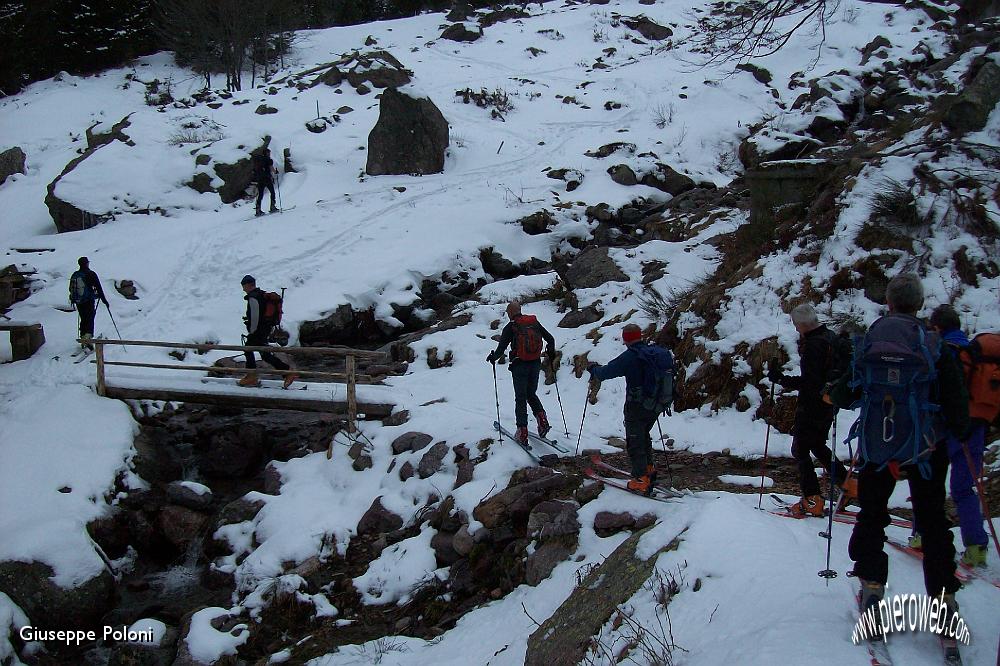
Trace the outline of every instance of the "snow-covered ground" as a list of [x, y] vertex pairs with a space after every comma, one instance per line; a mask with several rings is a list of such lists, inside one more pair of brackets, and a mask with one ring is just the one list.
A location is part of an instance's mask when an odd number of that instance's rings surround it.
[[[378, 115], [378, 100], [344, 86], [244, 90], [217, 109], [145, 106], [142, 85], [129, 78], [171, 80], [175, 98], [196, 92], [202, 81], [163, 53], [93, 77], [62, 76], [0, 101], [0, 147], [22, 146], [29, 171], [0, 185], [0, 252], [37, 272], [32, 295], [8, 315], [44, 324], [47, 343], [33, 358], [0, 368], [0, 558], [51, 564], [59, 582], [80, 581], [102, 565], [83, 526], [106, 508], [114, 478], [129, 465], [136, 425], [124, 404], [95, 397], [93, 366], [73, 363], [76, 317], [61, 310], [78, 256], [87, 255], [104, 282], [121, 334], [130, 339], [239, 342], [243, 304], [239, 278], [250, 272], [266, 290], [286, 286], [285, 326], [318, 318], [344, 302], [391, 322], [391, 306], [412, 304], [422, 281], [447, 271], [485, 278], [478, 251], [489, 246], [516, 263], [572, 250], [568, 240], [589, 234], [582, 204], [555, 209], [559, 203], [623, 205], [637, 196], [666, 200], [657, 189], [616, 185], [605, 172], [614, 163], [644, 167], [649, 159], [620, 153], [601, 160], [583, 154], [613, 140], [630, 142], [697, 180], [723, 185], [732, 178], [735, 150], [754, 122], [783, 117], [799, 92], [781, 85], [814, 58], [815, 35], [799, 34], [779, 53], [756, 62], [774, 75], [774, 87], [759, 84], [750, 73], [693, 66], [691, 3], [619, 1], [601, 6], [548, 4], [529, 19], [492, 25], [476, 44], [439, 41], [442, 14], [303, 33], [284, 77], [360, 48], [369, 34], [415, 73], [409, 91], [432, 98], [450, 123], [452, 141], [443, 174], [364, 177], [367, 136]], [[842, 576], [826, 585], [815, 573], [824, 566], [825, 546], [813, 523], [785, 520], [752, 510], [751, 496], [705, 493], [661, 506], [609, 490], [580, 511], [583, 561], [600, 562], [624, 537], [598, 538], [591, 528], [597, 510], [655, 511], [663, 522], [643, 540], [653, 551], [688, 526], [680, 549], [660, 556], [659, 569], [681, 571], [686, 586], [670, 606], [679, 664], [863, 663], [864, 651], [849, 644], [853, 621], [846, 526], [836, 525], [832, 565]], [[488, 284], [479, 302], [462, 305], [472, 322], [419, 340], [408, 375], [390, 380], [392, 397], [412, 418], [401, 428], [363, 426], [374, 444], [374, 468], [356, 473], [345, 456], [315, 455], [277, 465], [285, 484], [249, 526], [226, 536], [243, 552], [260, 545], [235, 568], [243, 604], [253, 607], [256, 590], [283, 574], [282, 564], [315, 556], [333, 538], [342, 552], [374, 497], [407, 520], [430, 494], [447, 494], [454, 479], [454, 462], [427, 479], [388, 476], [389, 442], [407, 430], [427, 432], [453, 445], [490, 438], [495, 415], [487, 353], [508, 298], [547, 289], [551, 275]], [[470, 613], [438, 642], [404, 639], [381, 663], [521, 663], [533, 622], [549, 616], [571, 590], [578, 562], [563, 562], [549, 579]], [[731, 212], [686, 242], [653, 241], [610, 254], [631, 279], [576, 291], [582, 307], [599, 301], [607, 319], [620, 315], [644, 327], [651, 322], [637, 305], [643, 261], [662, 260], [667, 272], [653, 285], [662, 293], [685, 286], [714, 269], [719, 252], [706, 241], [746, 221]], [[878, 33], [888, 37], [890, 58], [907, 58], [919, 41], [939, 50], [942, 39], [922, 12], [889, 5], [844, 0], [812, 75], [862, 72], [858, 51]], [[223, 205], [216, 194], [199, 194], [184, 185], [198, 169], [190, 152], [196, 146], [219, 162], [243, 155], [269, 134], [274, 157], [288, 147], [297, 171], [279, 180], [285, 213], [254, 220], [252, 204]], [[776, 334], [795, 360], [795, 334], [774, 291], [814, 269], [781, 254], [766, 261], [764, 275], [729, 294], [711, 351], [721, 353]], [[46, 187], [77, 154], [86, 127], [98, 122], [110, 125], [129, 115], [133, 148], [117, 142], [100, 150], [59, 187], [61, 196], [103, 211], [161, 206], [165, 216], [123, 213], [94, 229], [57, 235], [43, 201]], [[678, 448], [762, 455], [766, 425], [747, 411], [705, 409], [677, 413], [662, 424]], [[559, 330], [556, 305], [543, 301], [526, 306], [555, 335], [564, 359], [559, 386], [571, 432], [577, 431], [587, 384], [572, 377], [571, 357], [589, 351], [591, 361], [606, 362], [622, 350], [618, 324], [604, 329], [598, 341], [583, 337], [593, 326]], [[389, 548], [355, 584], [374, 603], [400, 600], [435, 570], [427, 531]], [[976, 581], [959, 596], [973, 635], [965, 663], [991, 665], [1000, 628], [1000, 590]], [[825, 280], [860, 251], [849, 242], [864, 219], [864, 200], [886, 174], [864, 172], [855, 186], [814, 280]], [[454, 491], [456, 508], [468, 511], [530, 461], [516, 446], [493, 447], [472, 481]], [[604, 437], [621, 436], [622, 384], [608, 381], [587, 413], [582, 445], [608, 449]], [[984, 279], [958, 303], [978, 330], [1000, 327], [998, 279]], [[515, 106], [502, 123], [454, 96], [464, 87], [507, 90]], [[614, 14], [647, 16], [674, 29], [670, 49], [641, 41]], [[174, 145], [170, 138], [191, 119], [216, 123], [224, 136], [212, 145]], [[920, 567], [905, 556], [890, 552], [892, 591], [922, 592]], [[898, 640], [900, 664], [938, 663], [931, 636]], [[559, 224], [548, 234], [528, 236], [513, 221], [544, 208], [554, 211]], [[870, 322], [878, 308], [859, 294], [842, 296], [822, 312], [852, 311]], [[236, 648], [212, 635], [211, 612], [203, 612], [192, 631], [200, 650]], [[20, 610], [0, 594], [0, 661], [11, 653], [2, 628], [26, 621]], [[170, 363], [167, 350], [107, 348], [111, 359]], [[320, 135], [306, 130], [318, 105], [325, 116], [345, 105], [355, 109]], [[367, 663], [377, 646], [367, 645], [316, 660], [321, 664]], [[583, 185], [570, 194], [543, 170], [563, 167], [584, 173]], [[511, 419], [513, 395], [504, 366], [498, 367], [503, 418]], [[431, 371], [424, 361], [427, 348], [453, 352], [453, 365]], [[557, 431], [562, 430], [554, 387], [544, 387], [541, 398]], [[653, 603], [644, 589], [630, 603], [638, 617], [652, 622]], [[952, 286], [944, 275], [929, 284], [929, 304], [946, 298]], [[972, 241], [958, 232], [933, 249], [941, 257]], [[112, 287], [119, 280], [134, 280], [140, 299], [126, 301]], [[911, 173], [920, 156], [890, 160], [888, 172]], [[997, 146], [998, 114], [976, 140]], [[772, 432], [770, 452], [786, 456], [790, 438]], [[98, 334], [115, 334], [106, 312], [100, 313]], [[278, 114], [255, 115], [260, 102], [278, 108]], [[841, 413], [839, 430], [846, 433], [852, 415]], [[752, 408], [762, 396], [748, 388]], [[609, 68], [590, 69], [599, 56]], [[906, 503], [902, 486], [893, 503]]]

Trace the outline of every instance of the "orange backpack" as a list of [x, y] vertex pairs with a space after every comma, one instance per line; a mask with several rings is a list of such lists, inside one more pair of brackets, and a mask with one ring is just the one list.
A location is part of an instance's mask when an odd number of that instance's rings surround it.
[[992, 422], [1000, 413], [1000, 333], [982, 333], [974, 337], [969, 346], [960, 351], [960, 356], [965, 372], [970, 397], [969, 410], [971, 418], [977, 418]]

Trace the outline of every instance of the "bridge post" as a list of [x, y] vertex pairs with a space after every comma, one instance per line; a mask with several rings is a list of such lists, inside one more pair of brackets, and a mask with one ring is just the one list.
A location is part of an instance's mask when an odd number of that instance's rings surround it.
[[97, 377], [96, 386], [97, 394], [102, 397], [106, 396], [105, 379], [104, 345], [97, 341], [92, 341], [95, 346], [96, 365]]

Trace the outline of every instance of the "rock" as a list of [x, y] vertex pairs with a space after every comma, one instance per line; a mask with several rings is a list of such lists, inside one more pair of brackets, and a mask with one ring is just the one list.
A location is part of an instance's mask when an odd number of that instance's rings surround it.
[[961, 134], [978, 131], [983, 129], [991, 112], [1000, 100], [1000, 65], [989, 59], [980, 69], [972, 81], [955, 99], [949, 107], [943, 119], [944, 124], [955, 132]]
[[197, 511], [204, 511], [211, 507], [213, 499], [212, 491], [206, 486], [194, 482], [174, 481], [167, 485], [166, 492], [168, 499], [173, 503], [183, 507]]
[[368, 94], [372, 91], [370, 87], [364, 83], [359, 83], [355, 88], [355, 92], [359, 95], [363, 96]]
[[415, 98], [388, 87], [381, 96], [379, 119], [369, 135], [368, 157], [366, 171], [370, 175], [395, 174], [429, 174], [443, 171], [445, 152], [449, 144], [449, 130], [447, 121], [431, 100], [426, 98]]
[[127, 642], [120, 642], [113, 647], [108, 661], [108, 666], [171, 666], [175, 658], [179, 636], [178, 629], [167, 625], [165, 633], [158, 644], [151, 644]]
[[150, 429], [145, 429], [140, 431], [133, 441], [136, 453], [133, 459], [133, 466], [136, 473], [145, 480], [151, 482], [167, 483], [182, 476], [183, 470], [181, 462], [174, 458], [164, 444], [161, 432]]
[[668, 27], [659, 24], [644, 16], [633, 18], [622, 18], [621, 22], [628, 27], [639, 32], [644, 38], [657, 41], [663, 40], [673, 35], [673, 31]]
[[498, 11], [489, 12], [484, 15], [480, 16], [479, 21], [480, 25], [484, 27], [489, 27], [500, 22], [524, 18], [529, 18], [530, 14], [520, 9], [513, 7], [507, 7]]
[[26, 156], [23, 150], [16, 146], [0, 152], [0, 186], [12, 175], [16, 173], [26, 174]]
[[129, 300], [138, 300], [137, 290], [133, 281], [131, 280], [114, 281], [115, 289], [124, 297]]
[[419, 462], [417, 470], [418, 476], [422, 479], [428, 478], [440, 470], [442, 466], [445, 455], [449, 452], [449, 446], [444, 442], [438, 442], [425, 453]]
[[252, 151], [245, 157], [239, 159], [233, 163], [222, 163], [216, 162], [213, 166], [214, 173], [224, 182], [218, 191], [221, 201], [228, 204], [242, 199], [245, 195], [248, 188], [254, 180], [252, 163], [250, 155], [260, 152], [269, 145], [270, 137], [265, 137], [263, 143]]
[[543, 541], [556, 537], [574, 535], [578, 534], [581, 527], [577, 517], [577, 506], [574, 502], [550, 500], [537, 504], [530, 512], [527, 525], [527, 530], [529, 537]]
[[480, 503], [473, 511], [473, 516], [487, 528], [491, 529], [508, 520], [511, 516], [529, 513], [532, 508], [546, 497], [548, 493], [561, 487], [566, 483], [566, 479], [547, 468], [538, 467], [519, 470], [512, 476], [507, 488]]
[[523, 218], [519, 221], [524, 232], [529, 235], [535, 235], [548, 233], [550, 226], [555, 226], [557, 222], [549, 211], [542, 210]]
[[360, 441], [355, 441], [349, 448], [348, 452], [348, 456], [352, 461], [357, 459], [364, 451], [364, 444]]
[[848, 125], [847, 121], [843, 119], [834, 119], [820, 115], [816, 115], [812, 120], [806, 130], [809, 135], [823, 142], [828, 144], [837, 142], [842, 136]]
[[266, 433], [261, 425], [245, 423], [235, 430], [223, 430], [212, 436], [208, 449], [201, 457], [199, 463], [199, 469], [205, 476], [224, 478], [238, 478], [247, 476], [255, 470], [263, 457], [265, 446], [264, 438]]
[[353, 461], [352, 466], [353, 469], [358, 472], [373, 468], [373, 461], [372, 457], [366, 454], [363, 454]]
[[127, 553], [131, 539], [129, 523], [131, 519], [131, 512], [125, 510], [120, 506], [111, 506], [105, 514], [87, 523], [87, 531], [90, 536], [101, 548], [110, 559], [118, 559]]
[[203, 514], [181, 506], [169, 505], [159, 513], [158, 522], [160, 529], [166, 538], [177, 550], [182, 552], [186, 551], [189, 545], [200, 537], [203, 529], [208, 522], [209, 518]]
[[588, 219], [593, 219], [605, 224], [614, 221], [614, 214], [610, 209], [609, 204], [603, 202], [593, 206], [589, 206], [585, 209], [585, 213]]
[[345, 115], [354, 111], [352, 107], [344, 105], [338, 108], [336, 112], [339, 115]]
[[401, 410], [391, 414], [381, 420], [381, 424], [386, 427], [394, 427], [402, 425], [409, 421], [410, 414], [408, 410]]
[[766, 69], [750, 63], [741, 63], [736, 65], [735, 69], [751, 73], [758, 82], [766, 85], [770, 83], [773, 77], [770, 72]]
[[401, 481], [405, 481], [414, 476], [415, 472], [414, 466], [410, 461], [406, 461], [400, 468], [398, 474]]
[[453, 488], [457, 488], [473, 480], [475, 464], [470, 460], [463, 460], [458, 463], [458, 467], [456, 476], [456, 480]]
[[274, 461], [270, 461], [266, 466], [264, 470], [264, 492], [269, 495], [278, 495], [281, 491], [281, 487], [283, 483], [281, 473], [277, 468]]
[[575, 258], [566, 271], [566, 279], [572, 289], [597, 287], [611, 281], [628, 281], [628, 278], [609, 256], [607, 247], [601, 248], [589, 248]]
[[453, 536], [451, 542], [451, 546], [458, 555], [462, 557], [466, 556], [471, 552], [477, 542], [470, 533], [467, 525], [462, 525], [459, 529]]
[[441, 33], [440, 38], [458, 42], [473, 42], [479, 39], [484, 35], [481, 27], [471, 31], [465, 23], [456, 23], [449, 26]]
[[306, 129], [312, 133], [316, 133], [318, 134], [324, 132], [328, 128], [329, 124], [327, 120], [323, 118], [317, 118], [307, 121], [305, 124]]
[[[884, 49], [891, 48], [892, 44], [884, 35], [878, 35], [867, 44], [862, 50], [861, 65], [867, 64], [871, 57], [877, 53], [880, 49]], [[886, 54], [879, 57], [886, 57]]]
[[484, 271], [497, 280], [509, 279], [519, 275], [519, 268], [501, 254], [491, 247], [489, 248], [483, 248], [480, 252], [480, 258]]
[[216, 528], [226, 525], [249, 521], [253, 520], [260, 511], [265, 505], [264, 501], [257, 499], [253, 500], [243, 497], [235, 500], [225, 505], [221, 511], [216, 515]]
[[428, 445], [433, 441], [433, 437], [427, 434], [413, 431], [411, 431], [397, 437], [391, 444], [391, 448], [394, 455], [398, 455], [405, 452], [410, 451], [416, 452], [422, 449]]
[[439, 567], [446, 566], [450, 566], [463, 557], [453, 548], [453, 535], [445, 532], [437, 531], [431, 539], [430, 545], [434, 552], [437, 563]]
[[463, 2], [456, 3], [445, 17], [445, 20], [455, 22], [460, 21], [464, 21], [471, 17], [475, 14], [475, 10], [470, 4]]
[[0, 561], [0, 592], [4, 593], [28, 615], [34, 626], [52, 629], [73, 629], [99, 626], [100, 620], [114, 605], [114, 580], [106, 568], [70, 588], [63, 588], [54, 582], [55, 571], [47, 564], [35, 562]]
[[550, 576], [556, 566], [567, 559], [576, 549], [576, 538], [562, 538], [544, 542], [529, 556], [525, 564], [525, 582], [531, 586], [536, 586]]
[[261, 103], [255, 111], [256, 114], [261, 115], [265, 115], [274, 114], [278, 113], [279, 110], [264, 103]]
[[567, 183], [567, 191], [575, 191], [584, 180], [584, 175], [581, 171], [574, 169], [567, 169], [563, 168], [549, 170], [546, 175], [550, 178], [557, 180], [561, 180]]
[[361, 94], [370, 93], [370, 86], [377, 88], [398, 87], [410, 84], [412, 72], [408, 70], [393, 56], [388, 52], [381, 49], [362, 53], [355, 51], [330, 64], [328, 70], [312, 81], [312, 86], [323, 84], [335, 87], [340, 86], [345, 80]]
[[300, 324], [299, 337], [301, 342], [306, 345], [322, 343], [335, 344], [347, 343], [353, 339], [357, 326], [357, 317], [350, 305], [345, 304], [339, 306], [331, 313], [322, 319], [315, 321], [306, 321]]
[[601, 511], [596, 514], [594, 521], [594, 531], [598, 536], [606, 537], [625, 530], [643, 529], [653, 524], [656, 519], [654, 514], [644, 514], [638, 518], [627, 512], [616, 513], [605, 511]]
[[780, 148], [771, 148], [775, 141], [772, 137], [763, 137], [764, 143], [769, 147], [765, 150], [753, 135], [741, 142], [738, 152], [738, 156], [745, 169], [754, 169], [764, 162], [796, 159], [807, 156], [823, 145], [821, 142], [810, 137], [797, 136], [793, 139], [783, 137], [780, 141]]
[[604, 313], [595, 303], [584, 308], [571, 311], [566, 314], [560, 321], [557, 326], [561, 328], [576, 328], [581, 326], [599, 321], [604, 317]]
[[394, 531], [403, 527], [403, 519], [383, 506], [380, 497], [375, 499], [370, 507], [361, 518], [357, 526], [357, 536], [372, 536]]
[[574, 497], [578, 503], [582, 506], [597, 498], [603, 490], [604, 485], [593, 481], [587, 481], [574, 492]]
[[589, 157], [600, 158], [604, 158], [609, 156], [618, 151], [624, 151], [633, 155], [636, 150], [636, 145], [632, 143], [622, 142], [613, 142], [606, 144], [595, 150], [588, 151], [584, 154]]
[[611, 167], [607, 170], [613, 182], [625, 186], [633, 186], [638, 184], [638, 179], [632, 168], [624, 164], [619, 164]]
[[656, 171], [646, 173], [642, 178], [641, 182], [646, 185], [658, 189], [674, 196], [678, 195], [695, 188], [695, 183], [691, 178], [674, 170], [670, 166], [658, 163]]

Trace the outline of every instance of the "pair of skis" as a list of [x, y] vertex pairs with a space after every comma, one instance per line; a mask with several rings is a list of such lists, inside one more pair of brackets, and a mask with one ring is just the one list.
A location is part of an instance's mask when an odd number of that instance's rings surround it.
[[[776, 515], [800, 519], [806, 517], [791, 514], [789, 511], [792, 505], [792, 503], [774, 494], [770, 494], [769, 498], [782, 510], [778, 511], [771, 511]], [[846, 524], [856, 524], [857, 520], [857, 512], [846, 509], [839, 509], [834, 516], [834, 521]], [[908, 529], [912, 529], [912, 522], [901, 518], [891, 517], [891, 525]], [[828, 510], [825, 510], [824, 517], [829, 517]]]
[[568, 448], [555, 440], [545, 438], [535, 433], [528, 433], [528, 442], [524, 444], [517, 440], [512, 433], [504, 428], [499, 422], [494, 421], [494, 428], [504, 436], [518, 444], [536, 463], [541, 464], [541, 459], [545, 452], [545, 447], [558, 454], [567, 455], [571, 453]]
[[607, 463], [598, 453], [591, 455], [591, 467], [584, 470], [583, 475], [605, 485], [617, 488], [638, 496], [645, 497], [658, 501], [667, 502], [684, 496], [682, 492], [658, 484], [652, 484], [649, 493], [642, 493], [628, 488], [627, 483], [632, 475], [627, 471]]

